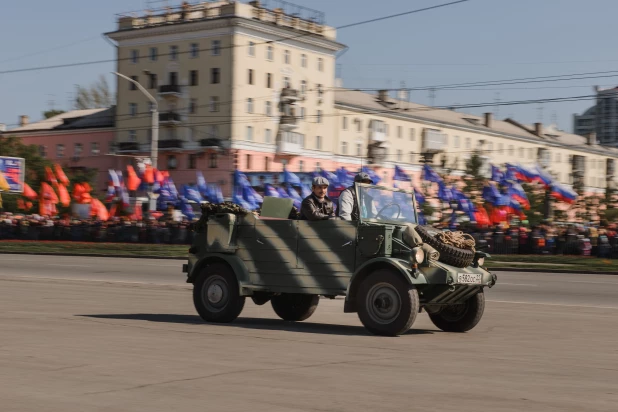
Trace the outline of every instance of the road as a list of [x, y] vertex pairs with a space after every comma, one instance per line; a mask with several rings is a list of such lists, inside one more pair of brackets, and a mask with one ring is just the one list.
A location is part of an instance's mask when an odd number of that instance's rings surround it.
[[488, 303], [482, 322], [467, 334], [447, 334], [436, 329], [424, 314], [420, 314], [410, 333], [395, 339], [368, 335], [355, 314], [343, 314], [341, 300], [321, 300], [317, 312], [307, 321], [291, 325], [278, 320], [269, 305], [256, 306], [249, 300], [239, 320], [229, 325], [203, 324], [193, 309], [190, 288], [180, 270], [183, 261], [0, 255], [0, 410], [5, 411], [241, 411], [409, 411], [615, 411], [618, 400], [618, 276], [499, 273], [498, 285], [486, 292]]

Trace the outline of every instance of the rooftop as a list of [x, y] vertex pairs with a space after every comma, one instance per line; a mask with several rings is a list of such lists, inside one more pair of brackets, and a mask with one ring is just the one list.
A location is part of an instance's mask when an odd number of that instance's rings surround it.
[[110, 127], [114, 127], [115, 106], [110, 108], [104, 108], [80, 110], [75, 110], [68, 112], [46, 119], [40, 121], [27, 124], [7, 131], [7, 133], [43, 131], [58, 130], [67, 130]]

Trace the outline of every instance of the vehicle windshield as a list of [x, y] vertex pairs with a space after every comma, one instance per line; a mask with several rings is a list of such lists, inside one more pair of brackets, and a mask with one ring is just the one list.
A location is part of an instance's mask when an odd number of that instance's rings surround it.
[[414, 209], [413, 192], [401, 189], [394, 189], [373, 185], [357, 184], [357, 190], [358, 202], [361, 222], [366, 222], [387, 223], [399, 225], [410, 223], [417, 223], [417, 216]]

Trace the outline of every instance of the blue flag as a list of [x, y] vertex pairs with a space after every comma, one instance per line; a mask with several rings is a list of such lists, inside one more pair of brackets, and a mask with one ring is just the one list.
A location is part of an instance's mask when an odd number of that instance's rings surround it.
[[425, 164], [422, 173], [421, 177], [424, 181], [425, 180], [438, 183], [442, 182], [442, 178], [427, 164]]
[[205, 197], [207, 197], [208, 189], [206, 181], [202, 172], [197, 170], [196, 174], [197, 184], [197, 188], [200, 193]]
[[279, 198], [280, 196], [278, 192], [272, 185], [267, 183], [267, 184], [264, 185], [264, 195], [270, 197], [274, 197]]
[[424, 195], [415, 187], [414, 190], [416, 200], [419, 205], [423, 205], [424, 204], [426, 200]]
[[182, 195], [188, 200], [194, 201], [200, 204], [203, 200], [203, 198], [196, 186], [192, 186], [186, 184], [182, 186]]
[[375, 171], [365, 166], [363, 167], [362, 167], [361, 171], [368, 174], [372, 180], [374, 185], [376, 185], [383, 180], [375, 173]]
[[290, 172], [286, 170], [284, 170], [283, 175], [283, 182], [286, 183], [296, 185], [301, 185], [301, 181], [299, 177], [293, 173]]
[[187, 198], [181, 196], [180, 201], [180, 209], [182, 213], [183, 214], [188, 217], [189, 220], [193, 220], [195, 216], [195, 214]]
[[411, 181], [410, 177], [402, 168], [397, 165], [395, 165], [395, 170], [393, 180], [398, 181]]
[[302, 185], [301, 188], [301, 195], [304, 199], [312, 194], [312, 192], [309, 186], [305, 185]]
[[298, 209], [300, 209], [302, 201], [303, 200], [296, 190], [290, 185], [288, 185], [288, 189], [287, 192], [289, 197], [294, 200], [294, 206]]

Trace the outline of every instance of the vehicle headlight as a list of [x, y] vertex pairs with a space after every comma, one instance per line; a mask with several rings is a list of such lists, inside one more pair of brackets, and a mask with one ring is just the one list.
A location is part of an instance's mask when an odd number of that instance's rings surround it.
[[477, 265], [480, 266], [484, 265], [484, 262], [485, 258], [483, 257], [481, 257], [477, 259]]
[[413, 263], [415, 263], [419, 264], [423, 262], [425, 258], [425, 254], [421, 247], [417, 247], [412, 249], [411, 258], [412, 256]]

